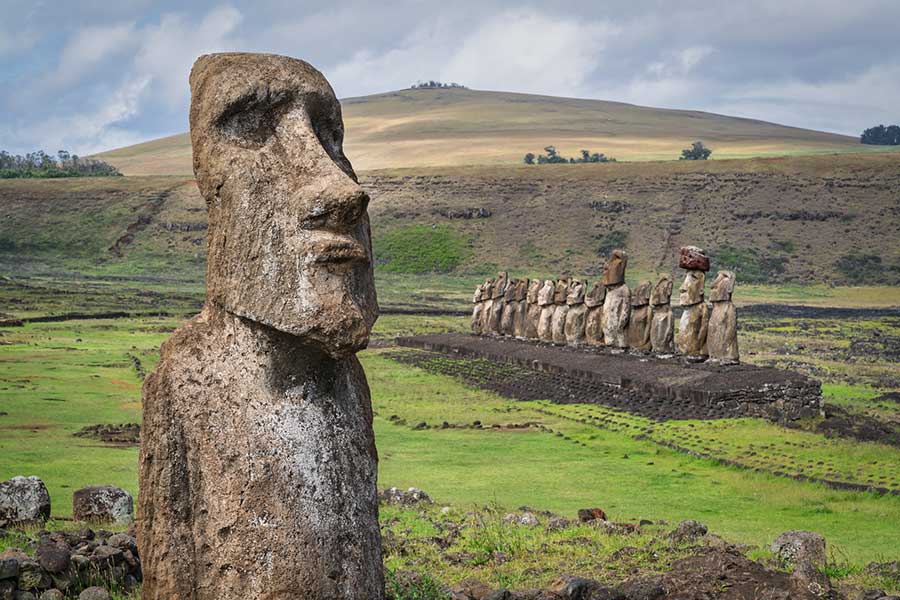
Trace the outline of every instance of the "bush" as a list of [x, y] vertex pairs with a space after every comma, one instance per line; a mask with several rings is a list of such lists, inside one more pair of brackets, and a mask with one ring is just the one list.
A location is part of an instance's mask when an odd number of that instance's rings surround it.
[[707, 160], [713, 151], [705, 146], [702, 141], [695, 141], [690, 148], [683, 149], [679, 160]]
[[394, 230], [376, 237], [374, 243], [375, 263], [387, 272], [414, 274], [433, 273], [444, 273], [454, 270], [462, 261], [465, 254], [465, 243], [461, 236], [447, 226], [409, 225]]

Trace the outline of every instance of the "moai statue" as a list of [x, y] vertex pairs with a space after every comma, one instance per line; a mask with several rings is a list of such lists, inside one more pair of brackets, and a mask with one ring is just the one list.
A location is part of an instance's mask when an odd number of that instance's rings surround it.
[[501, 326], [502, 314], [505, 303], [505, 295], [509, 282], [508, 273], [502, 271], [495, 280], [492, 290], [492, 304], [490, 313], [488, 317], [488, 324], [485, 333], [489, 335], [500, 335], [501, 331]]
[[551, 280], [545, 280], [538, 294], [538, 303], [541, 308], [541, 311], [538, 326], [538, 339], [543, 342], [552, 343], [553, 339], [552, 330], [552, 320], [555, 310], [554, 298], [555, 292], [555, 283]]
[[597, 346], [603, 346], [603, 333], [602, 324], [603, 306], [606, 294], [606, 288], [601, 281], [597, 281], [585, 298], [585, 304], [587, 311], [585, 330], [585, 342], [590, 345]]
[[478, 285], [475, 290], [473, 297], [473, 310], [471, 320], [471, 329], [473, 334], [478, 335], [481, 333], [482, 321], [482, 310], [484, 305], [483, 292], [483, 285]]
[[630, 349], [645, 352], [650, 351], [651, 347], [650, 337], [651, 315], [650, 303], [651, 281], [642, 280], [631, 295], [631, 311], [626, 332], [626, 343]]
[[518, 281], [514, 300], [516, 306], [514, 314], [512, 335], [518, 339], [525, 339], [526, 335], [527, 313], [528, 308], [527, 299], [529, 285], [529, 281], [526, 277]]
[[660, 355], [670, 355], [674, 353], [674, 319], [670, 303], [673, 284], [671, 276], [667, 273], [663, 273], [651, 292], [650, 301], [651, 320], [650, 333], [651, 348], [654, 353]]
[[570, 291], [570, 281], [566, 278], [561, 278], [555, 283], [554, 300], [555, 308], [553, 314], [551, 323], [552, 343], [566, 345], [565, 328], [565, 322], [567, 313], [569, 309], [566, 300]]
[[525, 332], [524, 337], [527, 339], [538, 339], [538, 327], [540, 319], [541, 307], [538, 301], [538, 295], [544, 283], [537, 279], [531, 281], [528, 287], [526, 298], [526, 309]]
[[504, 303], [501, 315], [500, 328], [500, 334], [506, 336], [512, 336], [514, 333], [514, 318], [518, 305], [516, 298], [516, 291], [519, 284], [519, 280], [513, 277], [508, 283], [504, 296]]
[[630, 290], [625, 281], [625, 271], [627, 264], [627, 255], [624, 250], [616, 249], [612, 253], [604, 268], [602, 281], [606, 288], [606, 294], [603, 307], [602, 324], [605, 345], [618, 349], [623, 349], [627, 347], [626, 330], [630, 315]]
[[712, 307], [709, 319], [707, 342], [709, 356], [710, 360], [725, 364], [739, 364], [739, 352], [738, 348], [736, 310], [731, 300], [735, 284], [735, 276], [733, 272], [727, 271], [719, 271], [712, 285], [709, 299]]
[[675, 339], [676, 347], [679, 353], [692, 360], [703, 360], [707, 355], [707, 344], [708, 308], [704, 301], [705, 274], [709, 269], [709, 260], [702, 249], [691, 246], [681, 248], [680, 261], [680, 267], [687, 270], [685, 278], [680, 288], [679, 303], [684, 310], [679, 322], [679, 330]]
[[565, 336], [567, 344], [572, 345], [579, 345], [584, 344], [587, 313], [588, 310], [584, 303], [585, 299], [585, 284], [579, 280], [574, 280], [571, 285], [567, 299], [568, 311], [566, 315], [565, 326]]
[[377, 312], [366, 196], [342, 150], [343, 129], [341, 107], [326, 79], [306, 62], [276, 55], [229, 53], [200, 56], [191, 73], [190, 133], [195, 177], [208, 209], [207, 297], [201, 313], [185, 323], [162, 345], [160, 362], [144, 383], [138, 532], [144, 600], [381, 599], [384, 594], [376, 485], [377, 463], [369, 388], [355, 353], [366, 346]]
[[481, 335], [485, 335], [489, 333], [490, 320], [490, 316], [493, 306], [493, 295], [494, 279], [488, 277], [482, 286], [482, 301], [480, 333]]

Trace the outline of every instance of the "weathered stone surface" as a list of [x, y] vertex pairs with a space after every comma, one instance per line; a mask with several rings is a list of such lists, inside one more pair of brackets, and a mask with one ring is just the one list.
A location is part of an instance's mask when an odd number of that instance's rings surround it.
[[792, 530], [783, 533], [776, 538], [771, 545], [771, 549], [778, 559], [789, 565], [799, 565], [803, 563], [808, 563], [814, 566], [824, 566], [827, 558], [825, 537], [817, 533], [808, 531]]
[[111, 600], [111, 596], [108, 591], [101, 587], [95, 586], [93, 587], [89, 587], [82, 591], [77, 600]]
[[501, 335], [514, 335], [514, 321], [515, 313], [518, 307], [517, 298], [517, 290], [519, 286], [519, 279], [512, 278], [508, 284], [504, 296], [504, 304], [502, 311], [499, 331]]
[[490, 289], [490, 279], [483, 284], [477, 285], [473, 298], [473, 310], [470, 325], [472, 332], [477, 335], [482, 333], [483, 317], [482, 313], [484, 306], [484, 289]]
[[570, 345], [578, 345], [584, 343], [587, 313], [588, 309], [584, 303], [585, 295], [585, 283], [579, 280], [574, 280], [571, 286], [567, 299], [568, 310], [564, 327], [566, 342]]
[[0, 527], [15, 523], [24, 523], [47, 520], [50, 516], [51, 506], [51, 500], [47, 489], [42, 480], [35, 476], [26, 477], [22, 476], [17, 476], [8, 480], [0, 482]]
[[555, 307], [551, 322], [552, 342], [555, 344], [566, 344], [565, 329], [565, 322], [569, 307], [566, 302], [570, 289], [570, 281], [564, 278], [557, 280], [555, 285], [554, 298]]
[[625, 272], [627, 265], [627, 254], [624, 250], [616, 249], [611, 254], [604, 266], [602, 279], [602, 283], [608, 287], [624, 283], [625, 279]]
[[70, 553], [68, 548], [50, 542], [40, 544], [35, 552], [35, 556], [42, 569], [52, 574], [60, 573], [68, 569], [70, 562]]
[[602, 309], [606, 294], [606, 288], [601, 281], [597, 281], [593, 286], [585, 298], [585, 305], [588, 309], [585, 328], [585, 342], [590, 345], [599, 346], [603, 345], [602, 315], [603, 313]]
[[705, 273], [699, 271], [688, 271], [679, 290], [679, 305], [685, 307], [704, 302]]
[[555, 285], [553, 281], [549, 280], [545, 280], [543, 285], [538, 294], [538, 303], [541, 308], [537, 331], [539, 340], [549, 343], [553, 342], [552, 324], [552, 320], [555, 309], [554, 301]]
[[709, 259], [706, 255], [704, 250], [694, 246], [685, 246], [680, 249], [679, 267], [688, 270], [697, 270], [705, 272], [709, 271], [710, 265]]
[[376, 493], [377, 465], [369, 390], [355, 352], [364, 347], [377, 314], [366, 196], [342, 150], [343, 129], [340, 106], [325, 78], [306, 62], [279, 56], [229, 53], [201, 57], [192, 70], [190, 115], [195, 174], [209, 210], [208, 298], [201, 313], [180, 327], [162, 347], [160, 363], [144, 383], [138, 538], [144, 575], [143, 600], [243, 600], [247, 598], [382, 599], [383, 580]]
[[512, 335], [521, 339], [525, 339], [527, 326], [528, 312], [528, 304], [527, 299], [530, 283], [528, 279], [520, 279], [516, 287], [515, 300], [516, 305], [513, 320]]
[[651, 349], [654, 353], [667, 355], [674, 353], [674, 318], [670, 303], [673, 282], [669, 273], [663, 273], [651, 293], [650, 301], [651, 307], [650, 341]]
[[433, 504], [430, 496], [424, 491], [414, 487], [411, 487], [406, 490], [402, 490], [396, 487], [392, 487], [384, 490], [380, 495], [381, 500], [388, 504], [408, 506], [419, 504]]
[[509, 282], [508, 272], [501, 272], [495, 280], [492, 290], [492, 301], [484, 334], [492, 335], [500, 335], [503, 310], [505, 305], [505, 295]]
[[674, 542], [679, 543], [690, 542], [707, 535], [708, 529], [706, 525], [694, 520], [685, 520], [680, 522], [676, 529], [671, 532], [669, 536]]
[[538, 328], [541, 312], [541, 307], [538, 301], [538, 295], [544, 283], [539, 280], [532, 280], [529, 285], [526, 300], [527, 309], [524, 338], [529, 339], [538, 339]]
[[583, 523], [591, 522], [596, 520], [605, 521], [607, 520], [607, 516], [604, 510], [600, 508], [594, 507], [595, 508], [578, 509], [577, 513], [579, 521]]
[[73, 515], [76, 520], [90, 522], [112, 522], [120, 524], [127, 524], [133, 522], [133, 500], [131, 494], [115, 486], [103, 485], [101, 486], [90, 486], [77, 490], [73, 495]]
[[710, 298], [712, 308], [710, 312], [707, 336], [707, 347], [710, 360], [727, 364], [736, 364], [740, 360], [737, 333], [737, 317], [735, 307], [731, 300], [736, 278], [731, 271], [719, 271], [711, 289]]
[[688, 306], [684, 309], [679, 322], [679, 330], [675, 339], [677, 351], [684, 356], [697, 359], [708, 357], [707, 342], [707, 336], [709, 316], [708, 306], [703, 302]]
[[631, 305], [631, 310], [626, 331], [626, 345], [631, 349], [643, 351], [649, 351], [651, 347], [650, 335], [651, 321], [651, 312], [649, 304], [651, 285], [650, 281], [642, 280], [632, 293], [630, 301]]
[[602, 311], [602, 324], [604, 344], [616, 348], [627, 348], [626, 331], [631, 311], [630, 300], [630, 289], [625, 283], [614, 286], [607, 286], [607, 290]]

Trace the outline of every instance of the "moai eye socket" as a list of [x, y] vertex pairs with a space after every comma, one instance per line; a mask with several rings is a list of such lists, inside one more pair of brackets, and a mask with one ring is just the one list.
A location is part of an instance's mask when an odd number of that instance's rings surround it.
[[281, 119], [292, 103], [293, 95], [286, 93], [279, 93], [259, 97], [253, 94], [245, 96], [229, 104], [216, 123], [217, 128], [231, 141], [237, 145], [247, 148], [258, 148], [264, 145], [275, 135], [276, 129]]

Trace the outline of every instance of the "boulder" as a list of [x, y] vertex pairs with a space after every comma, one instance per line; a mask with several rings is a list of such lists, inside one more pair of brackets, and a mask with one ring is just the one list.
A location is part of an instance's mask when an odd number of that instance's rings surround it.
[[0, 527], [17, 523], [26, 523], [38, 521], [45, 521], [50, 518], [51, 506], [51, 501], [49, 493], [42, 480], [35, 476], [26, 477], [22, 476], [16, 476], [9, 480], [0, 482]]
[[57, 589], [51, 589], [43, 592], [38, 600], [65, 600], [65, 594], [61, 591]]
[[694, 246], [685, 246], [680, 249], [679, 267], [688, 270], [696, 270], [705, 272], [709, 271], [710, 265], [709, 259], [706, 255], [704, 250]]
[[706, 525], [694, 520], [685, 520], [680, 522], [676, 529], [669, 534], [670, 539], [677, 543], [690, 542], [707, 535], [708, 529]]
[[806, 563], [815, 566], [823, 566], [827, 559], [825, 538], [819, 534], [811, 531], [791, 530], [780, 534], [771, 545], [771, 549], [778, 559], [786, 564], [797, 566]]
[[608, 521], [605, 511], [603, 509], [594, 507], [596, 508], [591, 508], [579, 509], [577, 513], [580, 522], [585, 523], [597, 520]]
[[111, 600], [111, 596], [108, 591], [101, 587], [93, 586], [82, 591], [78, 597], [78, 600]]
[[62, 573], [68, 569], [70, 564], [70, 553], [69, 549], [51, 542], [39, 544], [35, 555], [41, 568], [49, 573], [54, 574]]
[[133, 520], [134, 513], [132, 496], [124, 490], [115, 486], [107, 485], [95, 485], [85, 487], [76, 491], [73, 496], [73, 515], [76, 520], [88, 522], [111, 522], [119, 524], [130, 524]]
[[381, 500], [387, 504], [402, 505], [408, 506], [420, 503], [431, 504], [432, 501], [428, 494], [417, 488], [411, 487], [404, 491], [396, 487], [386, 488], [380, 495]]

